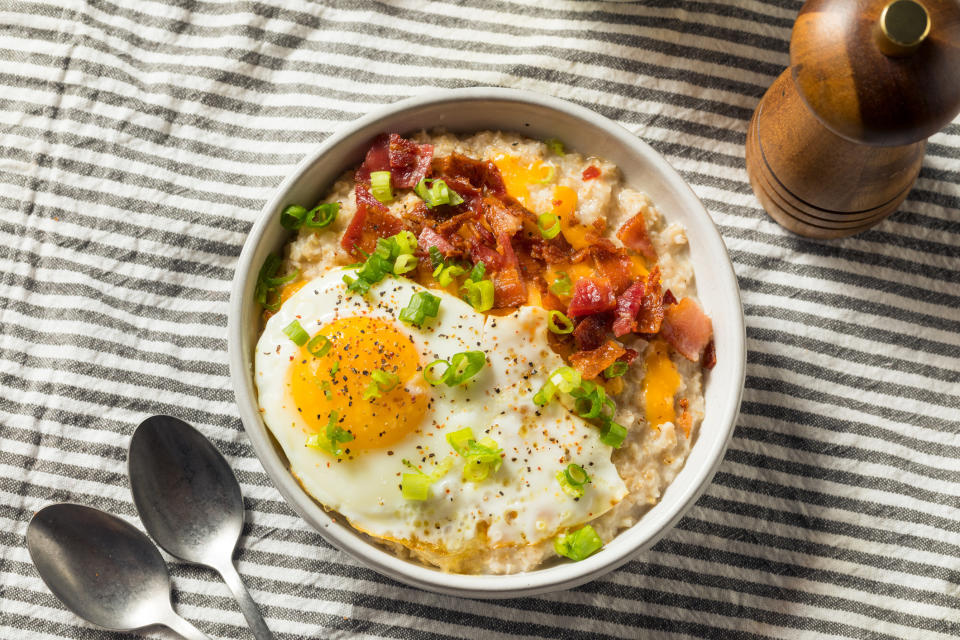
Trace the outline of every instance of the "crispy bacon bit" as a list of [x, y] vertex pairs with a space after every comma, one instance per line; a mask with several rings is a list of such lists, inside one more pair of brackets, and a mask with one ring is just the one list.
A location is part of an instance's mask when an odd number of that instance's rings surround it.
[[451, 153], [450, 155], [438, 158], [433, 163], [434, 173], [447, 177], [463, 179], [476, 189], [485, 189], [491, 194], [501, 196], [507, 194], [499, 170], [493, 163], [474, 159], [457, 153]]
[[601, 346], [595, 349], [587, 351], [579, 351], [572, 354], [569, 359], [572, 366], [578, 370], [584, 379], [594, 379], [608, 367], [625, 354], [625, 349], [613, 340], [609, 340]]
[[639, 353], [637, 350], [629, 348], [625, 348], [625, 353], [617, 360], [624, 362], [629, 365], [633, 363], [639, 355]]
[[429, 227], [424, 227], [418, 238], [418, 249], [424, 253], [428, 252], [430, 247], [436, 247], [443, 255], [448, 257], [455, 252], [455, 247], [444, 237]]
[[594, 245], [593, 258], [595, 269], [599, 274], [610, 282], [614, 294], [618, 296], [624, 292], [632, 283], [631, 273], [632, 263], [624, 250], [612, 246], [608, 248], [600, 244]]
[[419, 181], [425, 177], [431, 166], [434, 147], [430, 144], [419, 144], [395, 134], [390, 134], [389, 143], [389, 160], [392, 186], [400, 188], [414, 188]]
[[641, 306], [645, 287], [643, 281], [639, 280], [625, 290], [617, 299], [616, 316], [612, 326], [614, 334], [617, 338], [630, 333], [636, 329], [636, 318]]
[[369, 254], [374, 250], [378, 238], [391, 236], [402, 230], [403, 224], [400, 219], [390, 214], [386, 208], [374, 198], [363, 184], [357, 183], [355, 191], [357, 206], [356, 212], [341, 240], [341, 246], [349, 253], [355, 257], [362, 259], [363, 255], [358, 249]]
[[499, 308], [520, 306], [526, 302], [528, 297], [525, 283], [521, 274], [518, 260], [511, 243], [510, 237], [506, 234], [498, 234], [497, 239], [497, 251], [501, 257], [501, 263], [493, 278], [495, 293], [495, 307]]
[[640, 308], [638, 313], [635, 331], [640, 333], [655, 334], [661, 330], [661, 324], [664, 318], [663, 297], [661, 292], [660, 273], [659, 267], [655, 266], [649, 273], [646, 280]]
[[589, 278], [585, 277], [579, 279], [574, 286], [574, 290], [567, 314], [572, 317], [576, 317], [594, 314], [612, 310], [616, 305], [615, 296], [608, 281], [601, 278]]
[[582, 180], [586, 181], [598, 178], [601, 174], [600, 170], [595, 166], [591, 165], [585, 169], [582, 173]]
[[657, 259], [656, 252], [649, 238], [645, 219], [642, 212], [637, 214], [623, 224], [616, 233], [617, 238], [628, 248], [633, 250], [644, 256], [649, 261], [654, 263]]
[[663, 298], [663, 305], [673, 305], [677, 303], [677, 300], [671, 290], [667, 289], [664, 293]]
[[513, 237], [521, 227], [521, 218], [508, 208], [500, 198], [488, 196], [484, 198], [482, 202], [483, 214], [494, 233], [498, 236], [504, 236]]
[[392, 186], [398, 188], [412, 188], [426, 175], [431, 165], [433, 154], [433, 144], [418, 144], [395, 133], [378, 135], [367, 153], [364, 161], [358, 169], [355, 175], [356, 182], [368, 184], [370, 173], [376, 171], [390, 171]]
[[478, 238], [474, 238], [470, 245], [470, 258], [475, 263], [483, 261], [487, 269], [496, 271], [500, 269], [504, 258], [494, 249], [482, 243]]
[[706, 346], [702, 358], [702, 365], [704, 369], [712, 370], [716, 364], [716, 359], [715, 342], [711, 339]]
[[579, 350], [584, 351], [589, 351], [598, 348], [604, 343], [611, 324], [612, 318], [609, 313], [603, 313], [588, 316], [578, 323], [573, 331], [573, 335]]
[[699, 361], [712, 336], [712, 322], [696, 301], [690, 298], [684, 298], [675, 305], [670, 306], [666, 311], [660, 332], [663, 338], [678, 352], [688, 359], [694, 362]]

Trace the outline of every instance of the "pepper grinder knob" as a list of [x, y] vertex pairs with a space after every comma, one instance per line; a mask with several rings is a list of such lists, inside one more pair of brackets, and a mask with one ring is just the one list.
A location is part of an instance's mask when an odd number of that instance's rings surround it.
[[852, 235], [878, 223], [897, 209], [911, 189], [920, 171], [926, 140], [960, 113], [960, 3], [952, 0], [809, 0], [802, 8], [792, 31], [789, 68], [770, 86], [753, 115], [747, 137], [747, 168], [754, 191], [767, 212], [785, 227], [805, 236], [830, 238]]

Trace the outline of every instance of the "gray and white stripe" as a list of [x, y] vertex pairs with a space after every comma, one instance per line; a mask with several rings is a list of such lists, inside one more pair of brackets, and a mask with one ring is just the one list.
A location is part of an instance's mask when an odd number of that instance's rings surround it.
[[[106, 638], [62, 608], [34, 573], [22, 541], [29, 515], [49, 502], [71, 499], [136, 520], [124, 473], [126, 439], [146, 414], [171, 413], [192, 422], [214, 440], [236, 468], [250, 511], [238, 565], [278, 637], [449, 638], [635, 638], [639, 637], [810, 638], [946, 638], [960, 635], [960, 122], [931, 138], [921, 178], [900, 212], [877, 228], [852, 239], [822, 243], [790, 235], [765, 216], [751, 193], [742, 162], [746, 128], [755, 103], [785, 64], [797, 0], [657, 0], [614, 2], [507, 0], [262, 2], [69, 0], [0, 2], [0, 382], [0, 638]], [[740, 280], [747, 318], [748, 370], [742, 413], [729, 453], [708, 492], [665, 539], [622, 569], [573, 591], [502, 602], [456, 600], [397, 585], [331, 548], [285, 505], [250, 450], [234, 408], [224, 350], [229, 283], [245, 234], [265, 200], [301, 157], [343, 124], [379, 106], [439, 87], [515, 86], [568, 99], [617, 120], [669, 158], [703, 200], [724, 236]], [[216, 638], [245, 637], [243, 620], [222, 584], [205, 570], [171, 562], [180, 611]]]

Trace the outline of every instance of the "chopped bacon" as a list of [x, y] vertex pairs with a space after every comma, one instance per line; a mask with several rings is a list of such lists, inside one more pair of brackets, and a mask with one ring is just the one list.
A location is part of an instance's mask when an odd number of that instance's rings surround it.
[[391, 236], [402, 230], [403, 224], [400, 219], [390, 214], [386, 208], [373, 197], [364, 185], [357, 183], [355, 191], [357, 206], [356, 212], [341, 240], [341, 246], [352, 255], [359, 258], [363, 255], [360, 251], [371, 253], [374, 249], [378, 238]]
[[621, 294], [617, 299], [616, 316], [612, 326], [615, 337], [619, 337], [631, 333], [635, 330], [637, 325], [636, 320], [637, 315], [641, 307], [645, 287], [643, 280], [638, 280]]
[[434, 148], [432, 144], [419, 144], [395, 134], [390, 134], [389, 143], [389, 160], [392, 186], [400, 188], [413, 188], [425, 177], [431, 166]]
[[501, 257], [501, 263], [493, 278], [495, 293], [495, 307], [499, 308], [520, 306], [528, 300], [526, 285], [520, 271], [520, 265], [511, 243], [510, 237], [504, 233], [497, 235], [497, 250]]
[[637, 350], [629, 348], [625, 348], [625, 353], [617, 360], [623, 362], [629, 365], [633, 363], [639, 355], [639, 353]]
[[500, 198], [489, 196], [483, 199], [483, 212], [486, 219], [495, 234], [498, 236], [504, 235], [510, 237], [514, 236], [521, 227], [521, 218], [508, 208]]
[[663, 299], [661, 288], [659, 267], [655, 266], [649, 273], [646, 279], [641, 306], [637, 316], [637, 321], [635, 331], [640, 333], [655, 334], [661, 330], [661, 324], [664, 316]]
[[712, 370], [716, 364], [716, 359], [715, 342], [711, 339], [706, 346], [702, 357], [703, 369]]
[[595, 271], [610, 282], [614, 295], [620, 296], [633, 282], [631, 277], [632, 263], [624, 250], [611, 247], [607, 248], [599, 245], [594, 245], [593, 256]]
[[433, 144], [418, 144], [395, 133], [378, 135], [367, 153], [364, 161], [355, 173], [355, 178], [358, 183], [369, 183], [370, 173], [376, 171], [391, 171], [391, 185], [400, 188], [412, 188], [426, 175], [431, 165], [433, 154]]
[[587, 351], [595, 349], [601, 346], [605, 340], [611, 324], [612, 318], [609, 313], [603, 313], [587, 316], [577, 324], [572, 334], [576, 342], [578, 349], [582, 351]]
[[594, 350], [574, 352], [569, 358], [571, 365], [578, 370], [584, 379], [594, 379], [626, 353], [625, 349], [613, 340], [609, 340]]
[[649, 261], [654, 263], [657, 259], [656, 252], [651, 242], [647, 231], [646, 222], [642, 212], [635, 215], [621, 226], [616, 233], [617, 238], [628, 248], [633, 250], [644, 256]]
[[444, 256], [448, 257], [455, 253], [455, 248], [452, 243], [443, 236], [429, 227], [424, 227], [418, 238], [418, 249], [422, 250], [426, 254], [430, 247], [436, 247]]
[[691, 298], [684, 298], [675, 305], [670, 306], [666, 311], [660, 331], [661, 336], [678, 352], [688, 359], [695, 362], [699, 361], [712, 336], [712, 323], [710, 319], [703, 311], [698, 303]]
[[492, 162], [478, 160], [456, 153], [452, 153], [447, 156], [436, 158], [433, 163], [433, 169], [436, 174], [441, 174], [445, 177], [459, 178], [464, 180], [477, 189], [485, 189], [491, 194], [501, 196], [507, 194], [499, 170]]
[[470, 246], [470, 258], [475, 263], [484, 262], [486, 268], [490, 270], [498, 270], [502, 264], [503, 258], [496, 250], [482, 243], [478, 238], [474, 238]]
[[585, 277], [577, 280], [568, 310], [567, 315], [574, 317], [594, 314], [612, 310], [616, 305], [614, 294], [608, 281], [601, 278], [589, 278]]
[[600, 176], [602, 172], [595, 166], [591, 165], [585, 169], [582, 173], [582, 178], [585, 182], [596, 178]]
[[677, 300], [671, 290], [667, 289], [664, 293], [663, 298], [663, 305], [673, 305], [677, 303]]

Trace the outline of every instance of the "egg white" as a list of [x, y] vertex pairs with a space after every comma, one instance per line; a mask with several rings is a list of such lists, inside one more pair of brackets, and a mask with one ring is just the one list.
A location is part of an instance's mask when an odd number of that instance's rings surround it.
[[[472, 547], [534, 544], [604, 514], [628, 493], [610, 458], [612, 449], [599, 441], [599, 431], [555, 402], [540, 409], [530, 399], [554, 369], [565, 363], [547, 344], [547, 311], [526, 306], [507, 316], [484, 316], [461, 300], [441, 291], [430, 290], [441, 298], [440, 313], [417, 329], [396, 319], [415, 292], [428, 290], [405, 278], [387, 278], [364, 295], [347, 292], [342, 270], [333, 270], [307, 283], [268, 321], [255, 350], [255, 378], [262, 417], [289, 459], [290, 468], [306, 490], [327, 508], [341, 513], [357, 530], [412, 547], [453, 554]], [[449, 359], [458, 351], [483, 350], [488, 361], [483, 370], [464, 387], [431, 386], [432, 402], [421, 426], [401, 441], [385, 448], [354, 451], [339, 459], [305, 445], [311, 431], [297, 411], [288, 388], [289, 366], [300, 349], [282, 331], [295, 317], [310, 334], [338, 318], [365, 316], [386, 320], [412, 338], [424, 366], [435, 359]], [[506, 453], [500, 470], [476, 484], [462, 479], [462, 463], [445, 439], [447, 433], [469, 426], [478, 440], [487, 435]], [[431, 495], [425, 502], [404, 500], [399, 486], [406, 458], [429, 473], [435, 464], [453, 455], [456, 459], [453, 468], [431, 486]], [[571, 462], [584, 466], [593, 481], [578, 501], [562, 491], [555, 474]]]

